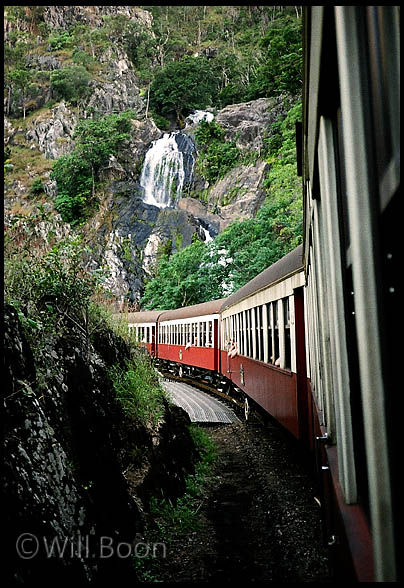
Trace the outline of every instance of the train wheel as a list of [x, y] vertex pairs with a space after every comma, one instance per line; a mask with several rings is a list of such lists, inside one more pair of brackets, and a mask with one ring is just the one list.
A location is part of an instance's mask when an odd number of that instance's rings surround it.
[[250, 408], [249, 405], [248, 399], [246, 396], [244, 403], [244, 410], [245, 420], [247, 421], [249, 417]]

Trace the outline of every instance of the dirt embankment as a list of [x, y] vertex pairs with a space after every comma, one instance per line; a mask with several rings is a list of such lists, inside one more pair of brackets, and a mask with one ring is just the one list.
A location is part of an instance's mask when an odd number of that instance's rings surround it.
[[320, 508], [315, 498], [317, 492], [306, 461], [296, 443], [277, 427], [255, 421], [246, 423], [205, 427], [205, 429], [218, 446], [218, 457], [205, 489], [204, 499], [200, 509], [200, 528], [174, 541], [167, 550], [167, 557], [161, 561], [159, 580], [174, 582], [325, 582], [330, 581], [326, 549], [322, 545]]

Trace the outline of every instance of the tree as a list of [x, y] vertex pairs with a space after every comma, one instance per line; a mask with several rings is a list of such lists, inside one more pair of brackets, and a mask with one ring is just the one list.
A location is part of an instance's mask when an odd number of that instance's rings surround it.
[[50, 76], [51, 88], [57, 98], [64, 99], [71, 102], [76, 102], [81, 98], [85, 96], [89, 90], [89, 83], [91, 79], [91, 76], [83, 65], [74, 65], [58, 70], [52, 71]]
[[34, 77], [34, 73], [29, 69], [25, 67], [21, 66], [14, 69], [14, 70], [9, 73], [9, 79], [14, 87], [15, 88], [21, 91], [22, 96], [23, 112], [23, 117], [25, 120], [26, 114], [26, 101], [28, 93]]
[[257, 70], [256, 78], [252, 84], [249, 94], [249, 100], [263, 96], [272, 96], [286, 92], [293, 94], [301, 93], [302, 81], [302, 51], [301, 28], [301, 19], [289, 16], [275, 21], [271, 28], [262, 40], [260, 44], [265, 53], [265, 61]]
[[213, 95], [217, 88], [217, 83], [207, 59], [203, 57], [191, 57], [187, 56], [177, 62], [169, 63], [157, 73], [151, 85], [150, 96], [150, 106], [159, 114], [166, 116], [175, 115], [179, 122], [192, 110], [204, 108], [210, 104]]
[[86, 205], [90, 200], [90, 196], [94, 197], [96, 180], [98, 171], [106, 162], [109, 156], [117, 153], [118, 149], [129, 136], [133, 111], [127, 111], [119, 115], [107, 115], [98, 120], [83, 120], [76, 127], [74, 137], [76, 144], [72, 153], [60, 157], [54, 164], [51, 176], [57, 182], [58, 192], [56, 203], [56, 208], [60, 213], [64, 221], [74, 224], [80, 221], [84, 217]]
[[161, 259], [156, 277], [146, 284], [145, 293], [141, 303], [142, 307], [157, 309], [171, 309], [185, 306], [208, 300], [206, 289], [206, 281], [204, 275], [199, 271], [205, 255], [206, 246], [202, 241], [197, 241], [169, 257], [165, 256]]

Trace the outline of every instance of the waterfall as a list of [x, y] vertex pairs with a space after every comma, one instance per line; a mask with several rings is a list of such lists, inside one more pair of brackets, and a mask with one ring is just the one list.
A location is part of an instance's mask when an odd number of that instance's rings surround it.
[[172, 133], [165, 133], [160, 139], [153, 141], [145, 156], [145, 159], [140, 179], [140, 184], [144, 191], [144, 202], [161, 208], [172, 207], [176, 199], [180, 197], [185, 186], [191, 183], [193, 174], [195, 146], [191, 138], [179, 130]]

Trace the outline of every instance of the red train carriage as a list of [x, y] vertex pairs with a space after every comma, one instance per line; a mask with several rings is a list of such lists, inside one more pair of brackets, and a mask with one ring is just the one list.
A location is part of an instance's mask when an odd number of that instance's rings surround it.
[[305, 299], [306, 325], [310, 385], [322, 434], [318, 454], [327, 507], [326, 527], [337, 579], [353, 577], [359, 581], [397, 581], [402, 575], [402, 562], [398, 550], [400, 527], [398, 523], [402, 496], [400, 477], [402, 457], [399, 447], [401, 420], [398, 391], [402, 388], [402, 376], [399, 370], [401, 356], [396, 337], [401, 250], [400, 237], [400, 116], [400, 6], [306, 6], [304, 10], [304, 66], [302, 150], [303, 158], [301, 163], [304, 207], [304, 261], [306, 277]]
[[159, 330], [158, 345], [158, 358], [182, 365], [187, 365], [219, 372], [219, 355], [218, 351], [219, 341], [219, 311], [225, 299], [221, 299], [178, 309], [162, 312], [158, 319]]
[[305, 382], [297, 377], [297, 367], [304, 363], [304, 330], [296, 329], [296, 322], [303, 322], [303, 308], [302, 303], [304, 280], [302, 261], [302, 247], [300, 246], [264, 271], [235, 293], [225, 300], [220, 311], [221, 315], [221, 373], [276, 419], [298, 438], [307, 437], [307, 388]]
[[136, 339], [139, 343], [145, 346], [152, 357], [157, 357], [157, 323], [159, 316], [165, 311], [145, 311], [143, 312], [128, 313], [126, 316], [129, 329], [134, 331]]

